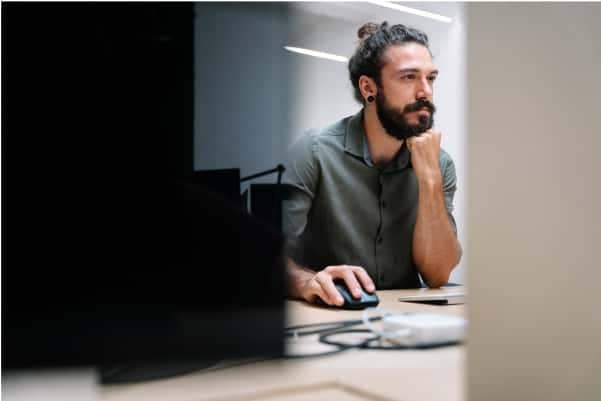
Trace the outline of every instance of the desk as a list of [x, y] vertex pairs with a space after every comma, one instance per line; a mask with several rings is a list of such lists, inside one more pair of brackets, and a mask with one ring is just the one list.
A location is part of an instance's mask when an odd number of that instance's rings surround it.
[[[351, 349], [335, 355], [313, 358], [253, 362], [238, 366], [197, 372], [168, 379], [154, 381], [141, 384], [103, 386], [99, 399], [103, 401], [130, 401], [134, 400], [155, 401], [261, 401], [265, 400], [300, 401], [332, 401], [389, 400], [416, 401], [441, 400], [452, 401], [465, 399], [465, 381], [464, 377], [465, 351], [464, 345], [424, 350], [367, 350]], [[304, 302], [291, 300], [287, 302], [288, 326], [342, 320], [361, 319], [362, 312], [326, 308], [310, 305]], [[381, 309], [400, 312], [423, 311], [464, 315], [466, 305], [451, 305], [445, 306], [398, 302], [398, 296], [424, 290], [394, 290], [378, 291]], [[461, 287], [451, 287], [428, 291], [442, 292], [453, 291]], [[303, 345], [319, 347], [315, 342]], [[310, 337], [301, 337], [298, 341], [304, 341]]]

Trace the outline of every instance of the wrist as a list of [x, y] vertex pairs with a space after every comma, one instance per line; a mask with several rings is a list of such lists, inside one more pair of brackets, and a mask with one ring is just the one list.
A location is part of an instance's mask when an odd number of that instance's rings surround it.
[[288, 284], [288, 292], [291, 297], [298, 298], [305, 298], [305, 289], [308, 282], [312, 279], [315, 274], [315, 272], [309, 269], [299, 265], [290, 259], [289, 258], [287, 262]]
[[420, 190], [436, 190], [442, 188], [442, 178], [440, 172], [426, 174], [418, 175], [417, 179]]

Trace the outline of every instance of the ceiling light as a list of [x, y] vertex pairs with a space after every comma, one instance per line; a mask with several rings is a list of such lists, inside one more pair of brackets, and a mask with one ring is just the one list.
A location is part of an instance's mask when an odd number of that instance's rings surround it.
[[307, 55], [311, 56], [340, 62], [344, 63], [348, 62], [348, 58], [328, 53], [296, 47], [285, 46], [284, 48], [288, 51]]
[[452, 18], [437, 14], [417, 9], [404, 6], [390, 2], [386, 1], [374, 0], [366, 0], [366, 2], [383, 7], [384, 7], [411, 14], [433, 19], [439, 21], [448, 23], [452, 23]]

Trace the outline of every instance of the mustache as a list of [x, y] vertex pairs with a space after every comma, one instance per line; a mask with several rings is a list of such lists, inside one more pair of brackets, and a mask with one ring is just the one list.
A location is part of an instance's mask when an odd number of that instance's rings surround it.
[[426, 99], [421, 99], [413, 103], [408, 105], [403, 109], [403, 113], [407, 113], [417, 111], [421, 109], [425, 108], [429, 110], [430, 114], [433, 114], [436, 110], [436, 109], [435, 105]]

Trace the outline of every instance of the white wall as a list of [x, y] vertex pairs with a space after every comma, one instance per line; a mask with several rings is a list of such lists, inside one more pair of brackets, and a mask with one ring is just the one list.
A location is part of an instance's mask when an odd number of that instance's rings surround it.
[[498, 400], [597, 401], [601, 399], [601, 268], [599, 254], [601, 236], [600, 187], [601, 155], [601, 133], [598, 122], [601, 87], [601, 3], [535, 3], [513, 4], [472, 3], [467, 6], [469, 99], [468, 136], [469, 178], [469, 264], [468, 395], [470, 400]]
[[[443, 131], [442, 147], [453, 157], [457, 169], [458, 185], [455, 201], [455, 216], [459, 231], [459, 238], [464, 247], [464, 255], [468, 252], [466, 243], [465, 200], [467, 187], [465, 154], [465, 32], [463, 18], [463, 5], [459, 3], [407, 3], [408, 6], [442, 14], [454, 18], [453, 24], [448, 24], [403, 13], [364, 3], [297, 3], [290, 36], [290, 46], [307, 48], [349, 57], [353, 54], [356, 45], [358, 28], [365, 22], [381, 22], [386, 20], [391, 24], [400, 23], [421, 29], [429, 36], [434, 57], [440, 73], [435, 89], [435, 103], [438, 109], [434, 124]], [[346, 64], [288, 52], [288, 58], [292, 73], [293, 83], [291, 90], [291, 128], [284, 142], [288, 146], [308, 129], [326, 126], [341, 118], [357, 112], [361, 107], [354, 99]], [[465, 257], [452, 274], [451, 281], [463, 283], [467, 261]]]

